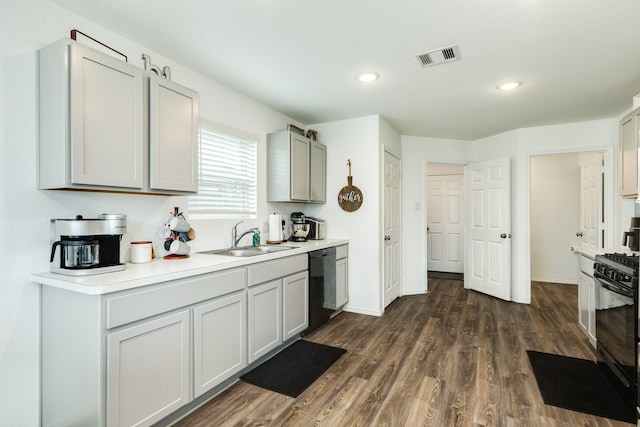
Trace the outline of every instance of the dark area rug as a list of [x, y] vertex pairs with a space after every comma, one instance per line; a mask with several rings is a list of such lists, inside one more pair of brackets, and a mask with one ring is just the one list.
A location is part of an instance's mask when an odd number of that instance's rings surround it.
[[623, 400], [604, 376], [594, 361], [528, 350], [527, 353], [541, 394], [546, 404], [580, 412], [635, 424], [636, 420], [635, 412], [625, 404]]
[[251, 384], [295, 398], [299, 395], [345, 353], [345, 349], [325, 345], [303, 340], [299, 340], [294, 343], [273, 357], [241, 377], [241, 379]]

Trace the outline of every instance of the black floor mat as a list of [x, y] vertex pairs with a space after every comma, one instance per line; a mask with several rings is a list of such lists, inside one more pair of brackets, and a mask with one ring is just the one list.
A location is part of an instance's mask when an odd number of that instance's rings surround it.
[[345, 349], [324, 345], [304, 340], [298, 340], [284, 350], [241, 377], [241, 379], [251, 384], [295, 398], [299, 395], [320, 376], [336, 361], [345, 353]]
[[636, 420], [635, 412], [625, 404], [623, 400], [604, 376], [594, 361], [528, 350], [527, 353], [541, 394], [546, 404], [580, 412], [635, 424]]

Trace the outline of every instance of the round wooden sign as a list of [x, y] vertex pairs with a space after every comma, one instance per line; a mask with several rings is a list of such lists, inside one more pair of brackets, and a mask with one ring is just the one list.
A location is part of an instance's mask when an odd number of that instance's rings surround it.
[[338, 196], [338, 202], [340, 207], [345, 211], [349, 212], [353, 212], [360, 208], [362, 204], [363, 200], [363, 196], [361, 190], [356, 186], [352, 185], [352, 177], [348, 175], [348, 185], [344, 187], [339, 191]]

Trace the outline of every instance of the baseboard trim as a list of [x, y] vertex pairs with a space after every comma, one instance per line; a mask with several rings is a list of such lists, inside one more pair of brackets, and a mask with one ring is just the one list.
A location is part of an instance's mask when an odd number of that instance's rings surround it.
[[577, 280], [563, 279], [551, 278], [547, 278], [535, 277], [531, 276], [531, 281], [540, 282], [554, 283], [565, 284], [576, 285], [578, 284]]

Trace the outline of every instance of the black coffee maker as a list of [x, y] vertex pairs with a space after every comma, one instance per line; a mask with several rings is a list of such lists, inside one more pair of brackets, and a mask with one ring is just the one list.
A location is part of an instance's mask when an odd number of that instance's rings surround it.
[[631, 220], [630, 228], [628, 232], [624, 232], [623, 237], [623, 246], [628, 246], [630, 250], [635, 251], [640, 250], [640, 217], [632, 217]]
[[120, 243], [122, 236], [126, 231], [126, 215], [114, 214], [100, 214], [97, 219], [86, 219], [79, 215], [72, 219], [51, 219], [52, 243], [50, 261], [50, 271], [55, 273], [73, 276], [82, 276], [124, 270], [126, 265], [120, 262]]

